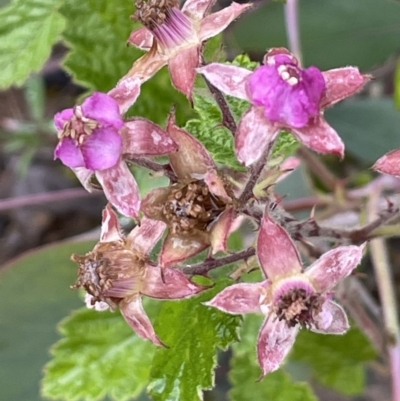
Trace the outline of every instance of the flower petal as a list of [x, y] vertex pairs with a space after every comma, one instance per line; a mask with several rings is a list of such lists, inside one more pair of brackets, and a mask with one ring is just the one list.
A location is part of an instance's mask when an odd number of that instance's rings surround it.
[[67, 108], [69, 109], [65, 109], [60, 112], [56, 113], [54, 117], [54, 121], [55, 127], [59, 130], [63, 129], [64, 123], [70, 120], [73, 115], [74, 115], [74, 111], [73, 108]]
[[128, 44], [131, 44], [140, 49], [148, 51], [152, 46], [154, 37], [151, 31], [145, 27], [141, 27], [131, 32], [131, 33], [128, 40]]
[[59, 142], [54, 152], [54, 159], [60, 158], [61, 162], [68, 167], [73, 168], [85, 167], [85, 162], [80, 148], [76, 144], [76, 142], [72, 138], [66, 137]]
[[229, 208], [222, 213], [218, 218], [216, 222], [212, 226], [210, 231], [212, 251], [214, 254], [220, 251], [227, 251], [227, 242], [234, 221], [236, 216], [236, 212], [233, 208]]
[[317, 291], [321, 292], [325, 292], [330, 290], [353, 271], [361, 261], [362, 257], [363, 246], [352, 246], [341, 246], [325, 253], [305, 271], [305, 275], [310, 279]]
[[311, 331], [318, 333], [327, 334], [332, 334], [339, 335], [343, 334], [349, 330], [350, 326], [345, 312], [341, 306], [331, 300], [327, 300], [322, 307], [322, 311], [318, 315], [314, 317], [314, 323], [311, 328]]
[[235, 149], [238, 160], [248, 166], [254, 163], [262, 156], [268, 145], [275, 137], [279, 131], [279, 127], [266, 119], [262, 108], [258, 107], [251, 107], [242, 117], [239, 123], [235, 138]]
[[138, 215], [140, 207], [140, 199], [139, 190], [136, 182], [125, 162], [120, 161], [117, 165], [109, 169], [96, 172], [96, 176], [102, 187], [107, 198], [112, 205], [117, 208], [118, 211], [127, 216], [134, 218], [138, 218]]
[[123, 153], [138, 155], [146, 155], [150, 156], [157, 155], [162, 155], [174, 152], [178, 149], [178, 147], [166, 132], [157, 125], [147, 119], [141, 118], [135, 118], [125, 122], [125, 125], [123, 129]]
[[308, 125], [302, 128], [290, 128], [290, 130], [298, 139], [301, 142], [306, 146], [315, 151], [324, 154], [336, 154], [342, 158], [344, 155], [344, 145], [341, 139], [337, 133], [326, 121], [322, 116], [311, 118]]
[[186, 131], [178, 127], [175, 122], [175, 116], [171, 113], [168, 122], [167, 131], [173, 140], [178, 145], [179, 150], [169, 156], [171, 165], [177, 175], [180, 179], [191, 178], [201, 175], [206, 174], [209, 169], [215, 169], [216, 165], [203, 144]]
[[169, 233], [165, 239], [162, 250], [160, 256], [160, 263], [162, 267], [166, 267], [184, 260], [189, 258], [203, 251], [210, 245], [205, 236], [203, 237], [199, 235], [197, 236], [186, 237], [186, 238], [174, 235]]
[[107, 94], [99, 92], [95, 92], [85, 100], [82, 104], [82, 111], [84, 116], [91, 119], [95, 120], [101, 123], [106, 126], [111, 126], [116, 129], [120, 129], [123, 125], [123, 121], [121, 117], [118, 104], [114, 98]]
[[202, 19], [202, 18], [207, 11], [211, 9], [211, 8], [214, 4], [216, 0], [186, 0], [181, 10], [186, 14], [191, 16], [194, 19]]
[[87, 137], [81, 147], [82, 154], [85, 162], [85, 167], [93, 171], [104, 170], [112, 168], [117, 164], [122, 153], [122, 136], [112, 127], [108, 127], [104, 128], [99, 128], [93, 131], [91, 135]]
[[214, 307], [224, 312], [232, 314], [261, 313], [260, 304], [260, 299], [265, 290], [261, 283], [240, 283], [227, 287], [215, 296], [211, 301], [204, 303], [207, 306]]
[[153, 220], [145, 217], [141, 219], [140, 225], [136, 226], [129, 234], [126, 239], [131, 244], [131, 248], [138, 251], [140, 253], [145, 256], [147, 256], [161, 238], [165, 230], [166, 226], [164, 222], [156, 220]]
[[381, 173], [388, 174], [400, 177], [400, 149], [396, 149], [388, 153], [383, 156], [373, 165], [372, 169], [373, 169]]
[[253, 5], [249, 4], [240, 4], [232, 1], [231, 5], [217, 12], [211, 14], [202, 19], [200, 24], [199, 37], [201, 41], [208, 39], [215, 36], [223, 31], [229, 24], [250, 7]]
[[148, 340], [152, 341], [156, 345], [161, 346], [165, 346], [160, 340], [156, 334], [152, 325], [146, 313], [143, 308], [141, 298], [142, 297], [138, 296], [137, 297], [124, 299], [120, 302], [119, 307], [123, 316], [126, 321], [137, 334], [141, 337]]
[[141, 81], [138, 77], [132, 76], [134, 77], [125, 77], [121, 79], [118, 83], [115, 88], [108, 92], [108, 95], [112, 97], [117, 103], [119, 107], [119, 112], [121, 115], [125, 114], [128, 110], [135, 102], [140, 95], [141, 85]]
[[109, 203], [107, 205], [103, 211], [102, 216], [102, 222], [101, 229], [100, 242], [110, 242], [117, 241], [122, 239], [121, 228], [116, 214]]
[[232, 65], [228, 65], [217, 63], [212, 63], [197, 69], [200, 74], [204, 75], [207, 80], [213, 85], [226, 94], [241, 99], [250, 101], [249, 100], [246, 89], [246, 84], [248, 77], [253, 73], [250, 70]]
[[329, 70], [322, 73], [326, 84], [326, 89], [320, 104], [320, 108], [327, 108], [344, 99], [353, 95], [363, 88], [363, 87], [371, 78], [371, 76], [361, 74], [357, 67], [346, 67]]
[[180, 91], [192, 102], [193, 91], [196, 74], [196, 69], [200, 64], [200, 49], [198, 44], [179, 51], [176, 55], [171, 58], [168, 63], [171, 79], [175, 88]]
[[271, 314], [266, 320], [259, 334], [257, 347], [259, 363], [262, 369], [262, 377], [278, 369], [294, 344], [298, 329], [295, 327], [289, 327], [285, 321], [279, 321], [275, 315]]
[[296, 247], [289, 235], [282, 227], [270, 218], [266, 211], [265, 213], [261, 225], [257, 243], [257, 255], [266, 277], [274, 281], [280, 278], [296, 274], [301, 272], [302, 268], [300, 257]]
[[180, 270], [172, 268], [166, 267], [161, 270], [160, 266], [147, 265], [144, 279], [141, 290], [141, 293], [152, 298], [165, 299], [178, 299], [187, 298], [197, 294], [209, 288], [191, 282]]

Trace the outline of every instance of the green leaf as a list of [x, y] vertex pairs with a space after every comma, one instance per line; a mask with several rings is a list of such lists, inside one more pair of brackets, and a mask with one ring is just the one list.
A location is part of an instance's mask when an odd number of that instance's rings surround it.
[[0, 88], [6, 88], [12, 85], [22, 85], [32, 72], [39, 71], [50, 55], [52, 46], [60, 39], [60, 35], [65, 25], [64, 19], [58, 11], [59, 7], [63, 4], [64, 0], [14, 0], [10, 5], [3, 8], [0, 12], [0, 35], [1, 39], [0, 44]]
[[292, 359], [310, 364], [313, 370], [313, 375], [324, 385], [331, 387], [344, 394], [350, 395], [359, 394], [363, 391], [365, 375], [364, 366], [365, 362], [372, 360], [377, 356], [371, 345], [358, 329], [352, 328], [349, 332], [342, 336], [326, 335], [317, 334], [306, 330], [301, 331], [296, 341], [292, 355]]
[[39, 394], [39, 381], [42, 375], [42, 367], [49, 358], [48, 349], [58, 338], [55, 328], [56, 324], [72, 309], [79, 307], [83, 304], [75, 292], [68, 287], [76, 281], [76, 265], [69, 260], [71, 254], [75, 252], [83, 254], [93, 247], [93, 242], [65, 242], [58, 244], [44, 247], [24, 254], [2, 267], [0, 275], [0, 378], [1, 398], [8, 401], [20, 401], [24, 400], [35, 401], [43, 400]]
[[[400, 45], [400, 3], [388, 0], [302, 0], [299, 4], [299, 17], [302, 49], [305, 65], [315, 65], [322, 69], [326, 69], [349, 65], [359, 66], [363, 70], [367, 70], [384, 62], [388, 57], [396, 52]], [[284, 5], [273, 2], [269, 2], [253, 11], [249, 12], [239, 19], [230, 35], [226, 38], [229, 45], [239, 51], [265, 53], [265, 49], [273, 47], [288, 46], [284, 18]]]
[[241, 320], [239, 317], [225, 314], [214, 308], [207, 307], [201, 304], [221, 290], [224, 285], [220, 284], [201, 296], [187, 300], [176, 302], [167, 302], [162, 306], [156, 322], [156, 330], [160, 337], [170, 348], [166, 349], [158, 349], [153, 360], [149, 389], [154, 401], [191, 401], [202, 400], [202, 390], [211, 389], [214, 385], [214, 369], [216, 365], [216, 352], [218, 348], [226, 349], [232, 342], [237, 341], [237, 330]]
[[[85, 308], [74, 313], [60, 324], [59, 329], [63, 337], [52, 349], [53, 359], [45, 366], [45, 376], [42, 383], [42, 392], [47, 397], [66, 400], [82, 400], [91, 401], [103, 399], [107, 394], [117, 401], [127, 400], [137, 396], [141, 393], [148, 381], [152, 357], [155, 349], [154, 345], [138, 337], [127, 324], [119, 313], [99, 312]], [[152, 312], [156, 311], [153, 304]]]
[[256, 382], [260, 375], [261, 371], [257, 361], [256, 348], [258, 333], [261, 327], [264, 317], [255, 315], [247, 315], [244, 320], [241, 332], [241, 341], [233, 346], [233, 356], [231, 362], [231, 369], [229, 377], [232, 384], [232, 388], [229, 394], [232, 401], [302, 401], [316, 401], [317, 399], [309, 385], [305, 383], [298, 382], [294, 382], [287, 373], [281, 369], [268, 375], [260, 382]]

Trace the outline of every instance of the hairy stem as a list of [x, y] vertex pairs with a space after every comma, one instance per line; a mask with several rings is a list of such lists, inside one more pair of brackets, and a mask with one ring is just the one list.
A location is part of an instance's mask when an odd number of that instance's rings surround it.
[[300, 40], [300, 32], [298, 22], [298, 5], [297, 0], [287, 0], [284, 10], [285, 10], [285, 22], [286, 30], [289, 46], [290, 51], [295, 55], [298, 60], [300, 65], [302, 65], [302, 58]]
[[158, 163], [149, 159], [141, 157], [137, 157], [129, 154], [124, 155], [125, 160], [126, 160], [139, 166], [144, 167], [150, 170], [161, 173], [171, 180], [172, 183], [177, 182], [177, 177], [175, 173], [169, 164], [164, 164]]

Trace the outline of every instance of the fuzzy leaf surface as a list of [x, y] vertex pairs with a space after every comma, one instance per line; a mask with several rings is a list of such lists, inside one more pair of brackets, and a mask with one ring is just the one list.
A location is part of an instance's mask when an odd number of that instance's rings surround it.
[[5, 7], [0, 10], [0, 68], [1, 72], [0, 77], [0, 88], [6, 88], [12, 85], [22, 85], [31, 73], [39, 71], [50, 55], [52, 46], [60, 39], [65, 23], [63, 16], [59, 13], [58, 9], [64, 2], [64, 0], [14, 0], [11, 4]]

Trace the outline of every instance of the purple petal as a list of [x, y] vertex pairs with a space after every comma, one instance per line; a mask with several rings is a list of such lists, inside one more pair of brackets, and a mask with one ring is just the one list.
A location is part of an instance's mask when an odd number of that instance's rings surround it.
[[178, 299], [187, 298], [197, 294], [207, 289], [208, 287], [198, 285], [192, 282], [179, 270], [167, 267], [161, 269], [160, 266], [147, 265], [144, 279], [141, 290], [141, 293], [153, 298], [164, 299]]
[[105, 126], [111, 126], [118, 130], [118, 129], [122, 128], [123, 124], [124, 124], [120, 114], [119, 107], [118, 103], [110, 95], [103, 93], [99, 92], [95, 92], [85, 100], [82, 105], [82, 111], [84, 116], [91, 119], [95, 120], [101, 123]]
[[194, 84], [196, 76], [196, 69], [200, 64], [200, 45], [195, 45], [180, 51], [173, 57], [169, 61], [168, 65], [172, 82], [175, 88], [181, 92], [192, 102]]
[[115, 88], [108, 92], [108, 95], [115, 100], [118, 105], [119, 109], [119, 113], [122, 115], [126, 113], [131, 106], [135, 103], [140, 94], [141, 84], [142, 83], [139, 77], [135, 76], [130, 77], [126, 76], [120, 80]]
[[243, 116], [239, 123], [235, 138], [235, 149], [238, 160], [248, 166], [257, 161], [262, 155], [271, 141], [273, 140], [280, 130], [278, 126], [272, 123], [265, 118], [263, 109], [259, 107], [251, 107]]
[[128, 41], [128, 43], [133, 45], [140, 49], [148, 51], [152, 46], [154, 37], [150, 30], [145, 27], [141, 27], [141, 28], [134, 30], [130, 35]]
[[182, 12], [186, 14], [191, 16], [192, 18], [200, 20], [208, 10], [212, 7], [216, 0], [186, 0], [182, 8]]
[[319, 153], [326, 154], [336, 154], [342, 158], [344, 155], [344, 145], [337, 133], [326, 121], [322, 116], [320, 116], [310, 120], [309, 124], [305, 127], [296, 129], [292, 128], [291, 131], [297, 138], [301, 142], [306, 146]]
[[140, 199], [139, 190], [136, 182], [125, 162], [121, 161], [112, 168], [96, 172], [96, 176], [104, 191], [106, 197], [113, 206], [117, 208], [118, 211], [127, 216], [134, 218], [138, 218], [138, 215], [140, 207]]
[[136, 226], [127, 237], [127, 242], [131, 244], [131, 248], [137, 251], [143, 255], [143, 256], [147, 256], [161, 238], [165, 230], [166, 226], [164, 222], [150, 219], [145, 217], [141, 219], [140, 225]]
[[114, 167], [118, 162], [122, 153], [122, 137], [115, 129], [111, 127], [99, 128], [93, 131], [91, 135], [86, 137], [84, 143], [80, 146], [85, 163], [85, 167], [91, 170], [96, 171], [105, 170]]
[[122, 239], [121, 228], [116, 214], [109, 203], [107, 205], [103, 211], [102, 216], [102, 220], [100, 240], [102, 242], [109, 242], [118, 241]]
[[140, 296], [134, 297], [136, 298], [125, 299], [120, 302], [119, 307], [123, 316], [126, 321], [137, 334], [141, 337], [148, 340], [152, 341], [156, 345], [161, 346], [165, 346], [160, 340], [156, 334], [152, 325], [146, 313], [143, 308], [142, 303]]
[[236, 216], [236, 212], [233, 208], [229, 208], [222, 213], [218, 218], [216, 222], [212, 226], [210, 231], [212, 251], [214, 254], [220, 251], [227, 251], [227, 243], [228, 239], [234, 220]]
[[279, 321], [276, 316], [271, 314], [266, 320], [259, 334], [257, 347], [259, 363], [262, 369], [262, 377], [278, 369], [294, 344], [298, 330], [296, 327], [290, 328], [285, 321]]
[[363, 88], [363, 87], [371, 78], [371, 76], [361, 74], [357, 68], [353, 67], [345, 67], [343, 68], [333, 69], [322, 73], [326, 84], [326, 89], [320, 105], [323, 108], [329, 107], [342, 100], [353, 95]]
[[207, 80], [213, 85], [226, 94], [244, 100], [249, 100], [246, 89], [246, 84], [247, 80], [252, 73], [250, 70], [232, 65], [228, 65], [216, 63], [212, 63], [197, 69], [200, 74], [204, 75]]
[[324, 254], [305, 271], [305, 275], [309, 278], [318, 292], [325, 292], [330, 290], [353, 271], [361, 261], [362, 257], [363, 246], [352, 246], [342, 246], [334, 249]]
[[400, 149], [397, 149], [390, 152], [383, 156], [373, 165], [372, 169], [373, 169], [381, 173], [388, 174], [400, 177]]
[[314, 323], [311, 331], [319, 333], [328, 334], [334, 334], [338, 335], [343, 334], [348, 331], [349, 327], [347, 316], [343, 308], [331, 300], [327, 300], [322, 307], [322, 311], [318, 315], [314, 317]]
[[162, 155], [174, 152], [178, 150], [178, 147], [171, 138], [168, 133], [152, 122], [143, 118], [135, 118], [126, 122], [123, 131], [123, 153], [138, 155], [145, 155], [149, 156]]
[[282, 277], [293, 275], [301, 272], [302, 268], [300, 257], [296, 247], [289, 235], [282, 227], [270, 218], [266, 212], [263, 217], [257, 242], [257, 255], [266, 277], [273, 281]]
[[54, 152], [54, 159], [60, 158], [61, 162], [68, 167], [73, 168], [86, 167], [84, 159], [82, 153], [81, 149], [77, 146], [75, 140], [68, 137], [66, 137], [59, 142]]
[[68, 109], [65, 109], [60, 112], [56, 113], [54, 117], [54, 123], [57, 129], [59, 130], [63, 129], [64, 123], [70, 120], [74, 113], [73, 107]]
[[259, 283], [240, 283], [227, 287], [219, 293], [210, 301], [205, 303], [206, 306], [214, 307], [224, 312], [232, 314], [261, 313], [260, 304], [260, 298], [265, 292], [265, 288]]
[[241, 4], [233, 2], [232, 1], [231, 5], [217, 12], [211, 14], [202, 19], [200, 25], [199, 37], [201, 41], [208, 39], [217, 35], [223, 31], [229, 24], [250, 7], [253, 5], [249, 4]]

